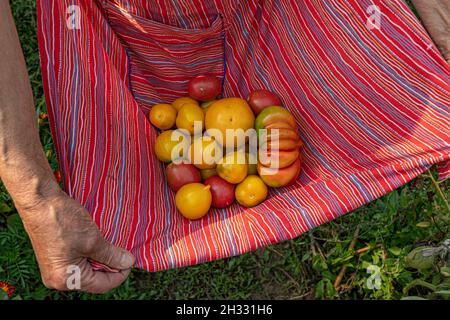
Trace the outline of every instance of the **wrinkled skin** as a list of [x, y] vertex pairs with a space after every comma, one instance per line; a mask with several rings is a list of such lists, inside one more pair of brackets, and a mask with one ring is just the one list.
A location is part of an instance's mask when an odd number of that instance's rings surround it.
[[[104, 293], [121, 284], [127, 277], [134, 262], [134, 257], [122, 249], [115, 247], [104, 240], [95, 224], [86, 210], [77, 202], [61, 192], [54, 198], [33, 208], [18, 208], [22, 215], [25, 227], [29, 235], [38, 260], [44, 284], [50, 288], [61, 290], [67, 290], [66, 278], [70, 275], [68, 267], [75, 265], [79, 267], [81, 272], [81, 285], [80, 289], [94, 293]], [[116, 273], [112, 272], [93, 271], [92, 267], [87, 258], [100, 262], [121, 271]]]
[[450, 63], [450, 0], [412, 0], [413, 5], [415, 6], [423, 23], [439, 50], [446, 60], [449, 65]]
[[[66, 279], [68, 278], [67, 267], [77, 265], [81, 270], [81, 290], [96, 293], [105, 292], [116, 287], [126, 279], [134, 262], [134, 257], [125, 250], [112, 246], [103, 237], [88, 213], [81, 205], [67, 196], [58, 186], [40, 144], [31, 89], [23, 56], [7, 0], [0, 0], [0, 66], [0, 178], [7, 188], [13, 199], [32, 242], [45, 286], [60, 290], [67, 290]], [[450, 63], [450, 0], [413, 0], [425, 26], [446, 60]], [[94, 272], [88, 262], [88, 258], [101, 262], [121, 272]]]
[[[129, 253], [108, 243], [103, 237], [87, 211], [78, 203], [63, 192], [55, 180], [40, 143], [32, 93], [25, 64], [7, 0], [0, 0], [0, 73], [0, 178], [8, 190], [23, 221], [32, 243], [39, 265], [43, 282], [47, 287], [60, 290], [68, 290], [67, 280], [71, 274], [69, 267], [78, 266], [80, 271], [80, 290], [95, 293], [106, 292], [120, 285], [127, 277], [134, 262], [134, 257]], [[121, 272], [94, 272], [87, 258], [103, 263]]]

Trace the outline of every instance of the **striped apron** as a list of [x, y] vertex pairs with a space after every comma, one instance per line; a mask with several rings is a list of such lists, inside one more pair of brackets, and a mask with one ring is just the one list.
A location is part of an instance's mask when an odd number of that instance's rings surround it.
[[[88, 210], [106, 238], [114, 244], [131, 250], [137, 257], [136, 267], [154, 271], [195, 264], [236, 255], [294, 237], [357, 208], [403, 185], [435, 164], [439, 166], [441, 178], [450, 177], [450, 69], [419, 22], [403, 0], [246, 0], [38, 0], [38, 30], [43, 79], [52, 133], [66, 192]], [[223, 81], [223, 97], [246, 97], [251, 90], [265, 88], [276, 92], [297, 120], [304, 143], [304, 165], [300, 178], [293, 186], [271, 190], [269, 199], [255, 208], [246, 209], [236, 204], [226, 209], [214, 209], [203, 219], [194, 222], [184, 219], [175, 209], [174, 196], [166, 184], [163, 165], [156, 159], [153, 148], [157, 132], [145, 117], [152, 105], [187, 95], [187, 83], [193, 76], [212, 73]]]

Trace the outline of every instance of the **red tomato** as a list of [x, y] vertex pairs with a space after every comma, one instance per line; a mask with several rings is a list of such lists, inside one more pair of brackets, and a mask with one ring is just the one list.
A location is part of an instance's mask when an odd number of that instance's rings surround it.
[[196, 167], [189, 163], [184, 163], [176, 164], [172, 163], [167, 166], [166, 170], [167, 180], [169, 186], [175, 193], [183, 186], [190, 183], [197, 183], [201, 182], [201, 176], [200, 172]]
[[212, 195], [212, 206], [216, 208], [224, 208], [230, 206], [234, 202], [235, 198], [235, 186], [216, 175], [209, 178], [205, 180], [204, 184], [211, 186], [210, 190]]
[[264, 109], [268, 107], [275, 106], [281, 106], [282, 102], [281, 101], [277, 95], [267, 90], [261, 89], [263, 90], [256, 90], [250, 93], [249, 97], [247, 99], [255, 115], [257, 115]]
[[221, 84], [220, 80], [216, 77], [212, 76], [198, 76], [190, 81], [188, 85], [188, 92], [190, 97], [196, 100], [203, 101], [207, 101], [214, 100], [221, 92]]

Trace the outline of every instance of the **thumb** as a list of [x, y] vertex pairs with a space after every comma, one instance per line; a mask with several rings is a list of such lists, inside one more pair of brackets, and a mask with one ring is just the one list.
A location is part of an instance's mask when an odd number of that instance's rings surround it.
[[134, 256], [128, 251], [124, 249], [115, 246], [102, 239], [96, 247], [88, 257], [98, 262], [106, 265], [112, 268], [122, 270], [130, 269], [133, 265], [135, 261]]
[[[444, 58], [449, 65], [450, 65], [450, 48], [443, 50], [443, 54]], [[450, 46], [450, 40], [447, 41], [449, 41], [448, 46], [449, 48]]]
[[444, 53], [444, 58], [449, 65], [450, 65], [450, 51], [446, 51], [448, 52]]

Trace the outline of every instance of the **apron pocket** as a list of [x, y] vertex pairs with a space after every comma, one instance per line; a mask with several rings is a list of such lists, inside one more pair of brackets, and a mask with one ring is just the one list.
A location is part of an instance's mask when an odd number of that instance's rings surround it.
[[216, 76], [223, 79], [224, 75], [225, 57], [224, 53], [225, 31], [223, 18], [219, 13], [210, 25], [200, 29], [186, 29], [166, 24], [139, 16], [111, 4], [103, 4], [108, 17], [110, 24], [120, 39], [127, 53], [129, 60], [129, 86], [131, 90], [144, 112], [148, 112], [151, 106], [156, 103], [169, 103], [179, 97], [187, 95], [187, 82], [195, 76], [207, 74]]

